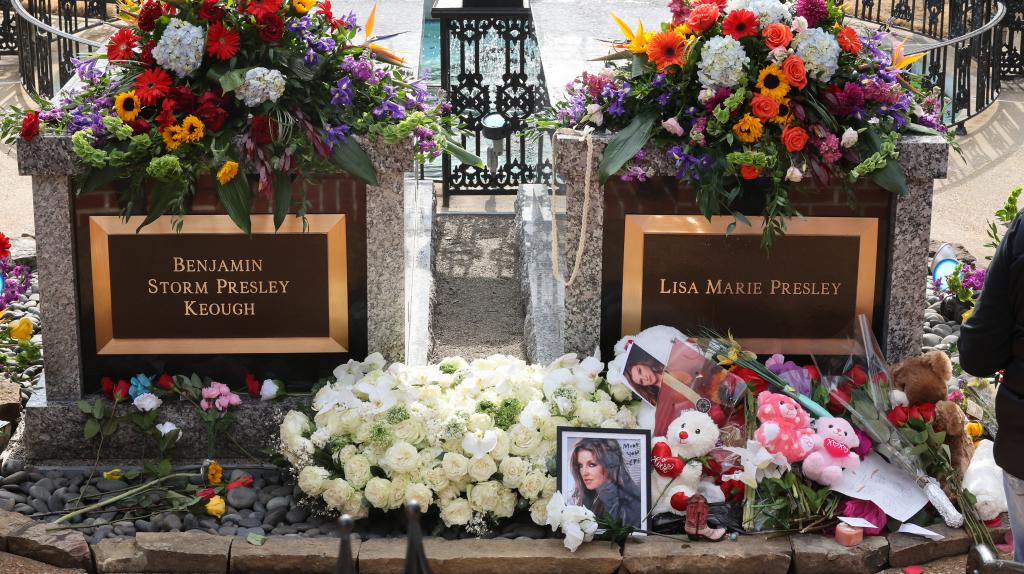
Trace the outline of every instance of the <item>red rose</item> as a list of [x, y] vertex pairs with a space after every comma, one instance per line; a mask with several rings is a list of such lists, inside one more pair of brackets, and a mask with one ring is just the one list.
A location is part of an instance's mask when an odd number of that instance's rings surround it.
[[720, 463], [715, 459], [709, 456], [704, 463], [704, 472], [706, 476], [716, 477], [720, 477], [722, 473], [722, 468]]
[[886, 415], [888, 420], [894, 425], [898, 427], [906, 423], [909, 418], [909, 414], [906, 408], [902, 406], [897, 406]]
[[807, 131], [798, 126], [786, 126], [782, 131], [781, 141], [789, 152], [797, 152], [803, 150], [808, 141], [809, 137]]
[[868, 380], [868, 376], [862, 365], [855, 365], [847, 371], [846, 376], [854, 386], [859, 387], [864, 385]]
[[798, 55], [791, 55], [782, 63], [782, 69], [787, 81], [790, 85], [799, 89], [803, 89], [807, 84], [806, 72], [803, 60]]
[[250, 130], [251, 136], [254, 142], [260, 145], [270, 144], [272, 140], [270, 117], [265, 115], [255, 115], [252, 119]]
[[218, 23], [224, 18], [225, 10], [221, 7], [217, 6], [217, 0], [204, 0], [199, 9], [198, 14], [199, 18], [203, 19], [211, 23]]
[[740, 175], [743, 179], [748, 180], [752, 180], [758, 178], [760, 174], [760, 168], [753, 165], [745, 164], [740, 167]]
[[133, 130], [133, 135], [139, 135], [148, 132], [151, 128], [151, 124], [144, 119], [138, 118], [137, 119], [126, 122]]
[[114, 399], [125, 400], [128, 396], [130, 388], [130, 384], [126, 381], [122, 379], [117, 381], [112, 394]]
[[249, 395], [254, 398], [259, 398], [260, 396], [261, 383], [251, 374], [246, 374], [245, 379], [246, 388]]
[[686, 21], [686, 23], [695, 33], [699, 34], [704, 32], [716, 23], [720, 14], [719, 8], [715, 5], [711, 4], [702, 4], [694, 7]]
[[10, 253], [11, 245], [9, 238], [2, 233], [0, 233], [0, 258], [5, 258], [9, 257]]
[[203, 121], [206, 128], [211, 131], [218, 131], [222, 128], [224, 123], [228, 116], [227, 111], [215, 105], [208, 103], [201, 103], [194, 113]]
[[217, 494], [213, 488], [206, 488], [198, 491], [196, 493], [197, 496], [205, 500], [208, 500], [214, 497]]
[[253, 483], [253, 478], [249, 475], [244, 475], [243, 477], [237, 480], [228, 483], [226, 487], [226, 491], [230, 491], [235, 488], [240, 487], [250, 487]]
[[808, 374], [812, 381], [818, 381], [822, 378], [820, 372], [815, 365], [807, 365], [802, 368], [808, 373]]
[[829, 399], [826, 407], [828, 411], [836, 416], [844, 412], [845, 408], [844, 404], [850, 403], [852, 396], [852, 387], [848, 384], [844, 384], [829, 392]]
[[763, 121], [767, 121], [778, 115], [779, 109], [779, 105], [774, 98], [763, 94], [755, 94], [750, 103], [752, 114]]
[[768, 383], [753, 370], [743, 367], [736, 367], [731, 372], [743, 380], [754, 395], [755, 397], [762, 392], [768, 390]]
[[28, 142], [35, 138], [39, 133], [39, 114], [35, 111], [28, 111], [25, 115], [22, 121], [20, 133], [21, 138]]
[[160, 375], [156, 382], [156, 386], [164, 390], [169, 391], [173, 388], [173, 379], [170, 374], [165, 373]]
[[923, 414], [919, 406], [915, 405], [910, 407], [907, 412], [908, 412], [908, 418], [918, 420], [924, 421], [925, 419]]
[[113, 400], [114, 383], [112, 379], [108, 376], [102, 377], [100, 382], [102, 391], [109, 399]]
[[267, 13], [257, 17], [257, 26], [260, 38], [266, 43], [271, 44], [276, 44], [283, 38], [284, 24], [280, 16], [274, 13]]
[[921, 417], [924, 421], [929, 422], [933, 420], [935, 416], [935, 405], [932, 403], [924, 403], [916, 407], [920, 413]]
[[727, 502], [737, 502], [743, 500], [744, 497], [745, 485], [742, 481], [731, 479], [723, 482], [720, 486]]
[[762, 35], [766, 45], [769, 49], [773, 49], [787, 46], [793, 37], [789, 26], [781, 23], [774, 23], [769, 25], [763, 30]]

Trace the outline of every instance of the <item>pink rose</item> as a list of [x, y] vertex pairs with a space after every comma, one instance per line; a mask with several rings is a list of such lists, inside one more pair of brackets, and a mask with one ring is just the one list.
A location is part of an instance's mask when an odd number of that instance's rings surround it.
[[684, 136], [684, 130], [675, 117], [673, 117], [662, 122], [662, 127], [667, 131], [672, 134], [676, 136]]

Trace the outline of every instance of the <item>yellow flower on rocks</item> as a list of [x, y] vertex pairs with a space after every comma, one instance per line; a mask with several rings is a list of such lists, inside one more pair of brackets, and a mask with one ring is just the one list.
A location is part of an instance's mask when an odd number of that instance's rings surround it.
[[135, 89], [115, 95], [114, 106], [118, 117], [125, 122], [129, 122], [136, 119], [141, 110], [142, 105], [141, 100], [136, 96]]
[[760, 139], [762, 135], [763, 125], [759, 119], [748, 113], [739, 119], [733, 127], [733, 132], [740, 141], [744, 143], [752, 143]]
[[21, 341], [26, 341], [31, 338], [33, 331], [32, 323], [27, 318], [23, 317], [8, 324], [8, 334], [14, 339]]
[[225, 513], [225, 501], [220, 495], [212, 497], [206, 504], [205, 509], [208, 515], [219, 518]]
[[225, 185], [236, 177], [238, 171], [239, 165], [236, 161], [227, 160], [218, 171], [216, 175], [218, 181], [221, 185]]
[[200, 141], [204, 135], [204, 124], [196, 115], [189, 115], [183, 120], [179, 130], [179, 139], [184, 142], [190, 142], [194, 143]]
[[316, 0], [292, 0], [292, 6], [298, 14], [305, 14], [316, 4]]
[[103, 478], [106, 480], [118, 480], [123, 477], [123, 473], [121, 469], [113, 469], [103, 473]]
[[971, 315], [973, 314], [974, 309], [973, 307], [965, 311], [962, 315], [962, 322], [966, 322]]
[[211, 461], [207, 469], [207, 480], [210, 485], [216, 485], [222, 483], [223, 468], [217, 463]]

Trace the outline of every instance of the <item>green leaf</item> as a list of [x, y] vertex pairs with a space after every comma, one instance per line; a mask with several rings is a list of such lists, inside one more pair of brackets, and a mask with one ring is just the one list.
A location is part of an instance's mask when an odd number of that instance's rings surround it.
[[251, 224], [250, 215], [252, 199], [252, 192], [244, 173], [240, 171], [237, 176], [225, 185], [217, 185], [216, 189], [219, 200], [224, 206], [233, 222], [243, 231], [247, 234], [251, 234]]
[[751, 224], [745, 215], [739, 212], [733, 212], [734, 218], [743, 224], [749, 227], [751, 226]]
[[652, 110], [645, 110], [636, 116], [627, 127], [615, 134], [606, 147], [599, 168], [599, 180], [602, 185], [613, 175], [617, 172], [645, 146], [651, 136], [652, 129], [658, 113]]
[[870, 178], [874, 183], [890, 192], [902, 195], [906, 195], [906, 181], [904, 171], [901, 165], [896, 160], [889, 160], [884, 167], [871, 173]]
[[279, 229], [287, 215], [290, 207], [292, 192], [292, 179], [286, 174], [276, 174], [273, 181], [274, 187], [274, 223], [275, 229]]
[[154, 221], [165, 213], [175, 198], [178, 184], [170, 182], [159, 182], [150, 193], [148, 213], [143, 222], [139, 225], [138, 229], [141, 229]]
[[377, 185], [378, 181], [375, 169], [369, 157], [361, 146], [352, 137], [334, 144], [331, 159], [339, 167], [350, 174], [360, 179], [369, 185]]
[[453, 138], [446, 138], [445, 151], [453, 156], [453, 158], [464, 164], [471, 165], [481, 169], [485, 167], [483, 160], [479, 157], [465, 149], [455, 142]]
[[246, 72], [251, 68], [241, 68], [239, 69], [231, 70], [220, 76], [219, 80], [221, 88], [225, 94], [236, 89], [244, 83]]
[[85, 439], [90, 440], [98, 434], [100, 430], [100, 425], [99, 421], [93, 418], [91, 418], [86, 421], [84, 428], [84, 435]]
[[908, 123], [905, 127], [907, 132], [915, 133], [925, 135], [943, 135], [935, 129], [925, 126], [913, 123]]
[[646, 55], [634, 54], [632, 59], [631, 68], [631, 72], [630, 79], [643, 75], [645, 66], [647, 59]]
[[91, 192], [112, 182], [123, 177], [123, 170], [118, 168], [108, 167], [100, 169], [91, 169], [82, 181], [79, 194], [83, 194]]
[[246, 537], [246, 540], [249, 544], [257, 546], [262, 546], [266, 540], [266, 536], [249, 532]]
[[725, 232], [726, 237], [728, 237], [732, 235], [735, 230], [736, 226], [736, 222], [735, 221], [729, 223]]
[[92, 406], [87, 401], [81, 400], [83, 401], [78, 401], [78, 406], [81, 412], [87, 414], [92, 414]]
[[929, 447], [926, 443], [922, 443], [915, 446], [910, 450], [911, 454], [916, 455], [921, 455], [928, 451]]
[[105, 413], [105, 405], [102, 399], [98, 399], [94, 404], [92, 413], [93, 417], [99, 420], [103, 420]]

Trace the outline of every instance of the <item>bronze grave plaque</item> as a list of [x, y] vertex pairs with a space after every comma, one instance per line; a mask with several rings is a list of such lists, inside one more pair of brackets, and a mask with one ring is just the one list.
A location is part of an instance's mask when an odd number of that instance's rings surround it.
[[349, 341], [345, 214], [310, 214], [305, 232], [300, 219], [290, 218], [275, 232], [272, 215], [252, 215], [252, 236], [247, 236], [225, 215], [186, 215], [182, 232], [176, 232], [168, 215], [135, 232], [142, 217], [134, 217], [127, 222], [116, 216], [89, 217], [93, 304], [95, 311], [96, 353], [102, 355], [145, 354], [346, 353]]
[[874, 218], [811, 217], [789, 221], [786, 236], [779, 236], [769, 252], [760, 247], [762, 218], [749, 216], [751, 226], [738, 224], [730, 236], [725, 234], [733, 217], [717, 216], [710, 221], [697, 215], [625, 215], [622, 290], [622, 335], [634, 334], [650, 326], [665, 324], [694, 335], [702, 326], [733, 334], [745, 348], [760, 354], [776, 353], [795, 354], [841, 352], [844, 340], [836, 338], [860, 313], [871, 319], [875, 296], [878, 220]]

